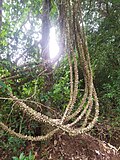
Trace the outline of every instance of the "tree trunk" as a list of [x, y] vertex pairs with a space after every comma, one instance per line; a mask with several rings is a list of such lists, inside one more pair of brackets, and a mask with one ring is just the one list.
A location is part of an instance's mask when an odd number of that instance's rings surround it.
[[[50, 58], [49, 45], [49, 41], [50, 25], [50, 20], [49, 18], [51, 6], [51, 1], [49, 0], [44, 0], [43, 5], [42, 22], [42, 35], [41, 44], [42, 52], [42, 56], [44, 67], [46, 70], [46, 74], [44, 78], [44, 91], [47, 95], [47, 92], [51, 89], [53, 80], [53, 74], [51, 73], [52, 69], [52, 64], [50, 62]], [[45, 133], [49, 132], [49, 131], [51, 128], [52, 127], [47, 125], [41, 124], [41, 135], [45, 134]], [[50, 106], [51, 105], [51, 101], [49, 100], [48, 99], [45, 103], [46, 106]], [[49, 111], [45, 108], [43, 110], [44, 114], [50, 115]], [[45, 147], [44, 146], [44, 144], [41, 144], [41, 148]]]
[[[49, 45], [49, 40], [50, 26], [50, 22], [49, 18], [51, 5], [51, 1], [49, 0], [44, 0], [43, 5], [42, 23], [42, 38], [41, 42], [42, 54], [42, 58], [45, 65], [44, 66], [47, 71], [46, 72], [46, 73], [50, 73], [52, 70], [52, 66], [50, 62], [50, 58]], [[49, 76], [45, 76], [45, 92], [49, 91], [50, 87], [51, 89], [52, 74], [49, 74]]]

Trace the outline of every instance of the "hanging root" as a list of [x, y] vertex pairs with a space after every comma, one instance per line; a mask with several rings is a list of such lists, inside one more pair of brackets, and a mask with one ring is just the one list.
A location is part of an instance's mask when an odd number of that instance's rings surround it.
[[[20, 100], [16, 97], [11, 94], [9, 99], [11, 100], [17, 103], [15, 103], [16, 107], [27, 114], [30, 118], [38, 122], [40, 122], [47, 123], [55, 128], [54, 130], [50, 132], [43, 136], [34, 137], [32, 136], [23, 135], [14, 131], [10, 129], [4, 124], [1, 121], [0, 125], [2, 129], [10, 133], [10, 134], [26, 140], [37, 141], [46, 140], [59, 130], [62, 130], [68, 133], [73, 136], [76, 135], [87, 132], [88, 131], [93, 128], [98, 118], [99, 112], [99, 105], [97, 95], [94, 87], [91, 67], [90, 62], [90, 58], [88, 50], [86, 38], [82, 17], [81, 4], [80, 0], [67, 0], [63, 1], [59, 0], [58, 4], [59, 14], [65, 16], [61, 17], [60, 17], [63, 24], [62, 27], [62, 33], [64, 33], [65, 41], [65, 52], [68, 53], [68, 59], [70, 71], [70, 99], [65, 111], [61, 119], [53, 119], [41, 113], [36, 111], [30, 107], [25, 104], [25, 102]], [[78, 62], [80, 63], [84, 77], [85, 86], [84, 93], [83, 97], [80, 104], [76, 110], [75, 110], [74, 106], [76, 102], [77, 99], [79, 99], [78, 94], [78, 85], [79, 81], [78, 72]], [[93, 106], [95, 112], [92, 120], [89, 119]], [[79, 128], [75, 128], [75, 127], [78, 122], [80, 123], [81, 121], [81, 125]], [[74, 64], [74, 69], [72, 63], [72, 61]], [[72, 120], [71, 122], [69, 121]]]

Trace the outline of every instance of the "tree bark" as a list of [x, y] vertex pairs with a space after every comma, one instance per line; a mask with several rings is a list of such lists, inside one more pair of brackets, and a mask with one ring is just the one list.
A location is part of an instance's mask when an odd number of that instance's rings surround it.
[[[45, 67], [44, 65], [45, 69], [47, 69], [46, 73], [50, 73], [52, 70], [52, 64], [50, 62], [50, 56], [49, 45], [49, 41], [50, 25], [50, 18], [49, 20], [51, 5], [51, 1], [49, 0], [44, 0], [43, 5], [42, 23], [42, 37], [41, 42], [42, 54], [42, 58], [45, 65]], [[49, 91], [50, 87], [51, 89], [52, 82], [51, 84], [52, 80], [52, 74], [48, 75], [50, 76], [45, 76], [45, 92]]]
[[[50, 62], [50, 56], [49, 45], [50, 25], [50, 21], [49, 17], [50, 17], [51, 4], [51, 0], [45, 0], [43, 1], [43, 5], [42, 22], [42, 37], [41, 42], [42, 56], [44, 67], [45, 70], [46, 68], [46, 74], [44, 78], [44, 91], [47, 95], [47, 92], [51, 89], [53, 80], [53, 74], [51, 73], [52, 71], [52, 64]], [[41, 135], [42, 135], [50, 131], [51, 127], [51, 126], [46, 125], [42, 124], [41, 125]], [[48, 114], [50, 114], [48, 110], [45, 107], [43, 110], [44, 114], [50, 115]], [[47, 106], [50, 106], [51, 105], [51, 101], [49, 100], [48, 99], [46, 103], [45, 101], [45, 105]], [[43, 149], [44, 148], [44, 144], [41, 144], [41, 148]], [[52, 74], [47, 74], [50, 73]]]

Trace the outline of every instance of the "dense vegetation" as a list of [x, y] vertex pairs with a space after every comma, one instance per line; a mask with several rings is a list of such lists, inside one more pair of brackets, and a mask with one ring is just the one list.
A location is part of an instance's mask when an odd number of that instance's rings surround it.
[[[69, 100], [70, 87], [69, 82], [69, 67], [67, 61], [67, 57], [63, 53], [62, 47], [64, 42], [59, 42], [59, 38], [61, 31], [58, 24], [58, 15], [57, 2], [53, 0], [49, 1], [35, 0], [37, 1], [31, 0], [28, 1], [24, 0], [15, 0], [11, 1], [7, 0], [0, 4], [3, 9], [0, 16], [0, 84], [0, 97], [7, 97], [9, 93], [8, 90], [12, 91], [15, 95], [21, 99], [26, 99], [26, 103], [33, 107], [33, 104], [36, 110], [49, 113], [47, 109], [34, 102], [35, 101], [51, 107], [51, 112], [53, 117], [59, 117], [64, 111], [66, 107], [66, 104]], [[85, 27], [92, 66], [94, 81], [97, 90], [100, 106], [100, 117], [99, 115], [98, 123], [91, 132], [93, 135], [113, 144], [118, 148], [120, 144], [119, 142], [120, 112], [120, 34], [120, 5], [119, 0], [88, 0], [82, 2], [83, 16]], [[0, 99], [0, 119], [18, 132], [31, 135], [38, 135], [43, 132], [37, 123], [29, 118], [26, 114], [14, 109], [14, 104], [6, 99]], [[0, 134], [2, 140], [0, 144], [3, 153], [9, 152], [10, 157], [22, 155], [23, 159], [34, 159], [32, 152], [29, 154], [29, 158], [20, 152], [34, 151], [36, 146], [33, 146], [27, 142], [11, 136], [2, 130], [1, 129]], [[60, 48], [59, 55], [49, 63], [50, 59], [50, 55], [46, 53], [44, 46], [48, 45], [48, 40], [49, 36], [45, 33], [49, 33], [51, 27], [55, 27], [59, 45]], [[81, 68], [79, 65], [79, 75], [80, 79], [79, 86], [83, 88], [83, 76], [81, 73]], [[49, 13], [43, 12], [47, 2], [49, 9]], [[81, 89], [78, 94], [81, 99], [84, 90]], [[47, 23], [44, 24], [44, 18], [47, 19]], [[49, 16], [49, 21], [45, 16], [45, 15]], [[47, 29], [42, 25], [46, 25]], [[38, 141], [37, 145], [41, 145]], [[26, 150], [22, 149], [26, 146]], [[54, 51], [54, 45], [53, 47], [53, 53]]]

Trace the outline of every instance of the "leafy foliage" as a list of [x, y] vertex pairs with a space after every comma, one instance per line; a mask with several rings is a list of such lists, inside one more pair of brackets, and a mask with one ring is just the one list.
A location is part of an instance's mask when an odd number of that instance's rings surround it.
[[35, 157], [32, 153], [31, 151], [28, 156], [25, 156], [24, 153], [21, 153], [18, 159], [18, 157], [14, 157], [11, 159], [16, 160], [35, 160]]

